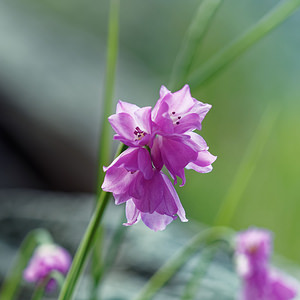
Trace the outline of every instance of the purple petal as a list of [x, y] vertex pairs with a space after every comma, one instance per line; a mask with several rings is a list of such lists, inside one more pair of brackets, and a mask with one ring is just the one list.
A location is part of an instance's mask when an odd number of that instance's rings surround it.
[[146, 180], [142, 175], [137, 175], [135, 182], [131, 186], [129, 191], [130, 195], [134, 198], [133, 200], [138, 210], [148, 213], [153, 213], [162, 201], [163, 193], [163, 188], [162, 190], [163, 184], [162, 179], [159, 173], [157, 171], [150, 180]]
[[143, 107], [134, 112], [134, 117], [135, 115], [136, 122], [145, 132], [150, 133], [152, 132], [151, 112], [152, 107]]
[[148, 151], [144, 148], [139, 148], [138, 154], [138, 158], [137, 160], [138, 164], [138, 168], [143, 174], [145, 178], [145, 179], [149, 180], [152, 178], [153, 174], [153, 169], [150, 155]]
[[134, 132], [136, 127], [136, 123], [134, 119], [127, 113], [120, 113], [112, 115], [108, 118], [108, 119], [113, 129], [117, 134], [116, 137], [121, 137], [123, 142], [127, 145], [130, 146], [132, 145], [132, 141], [134, 141]]
[[153, 147], [152, 145], [151, 151], [151, 155], [153, 163], [157, 170], [161, 170], [163, 166], [163, 162], [161, 154], [162, 140], [160, 137], [156, 137], [154, 140]]
[[133, 148], [129, 148], [124, 151], [116, 158], [114, 160], [108, 167], [103, 167], [103, 169], [105, 172], [109, 169], [113, 167], [124, 167], [129, 171], [134, 171], [139, 169], [138, 166], [137, 159], [138, 161], [138, 152], [140, 148], [135, 147], [137, 148], [131, 147]]
[[174, 217], [159, 214], [155, 212], [151, 214], [147, 213], [141, 213], [141, 218], [145, 225], [149, 227], [151, 229], [155, 231], [161, 231], [165, 229], [167, 225], [171, 223], [175, 218], [176, 220], [176, 216]]
[[184, 134], [190, 136], [191, 140], [196, 144], [197, 144], [199, 148], [198, 151], [207, 150], [208, 150], [208, 147], [206, 141], [198, 134], [194, 132], [188, 132]]
[[218, 158], [207, 151], [201, 151], [199, 152], [196, 160], [190, 163], [186, 166], [186, 169], [192, 169], [200, 173], [207, 173], [211, 171], [212, 170], [212, 166], [210, 165]]
[[124, 226], [130, 226], [136, 223], [140, 220], [140, 211], [138, 211], [133, 201], [131, 200], [130, 200], [126, 202], [126, 213], [127, 223], [123, 223]]
[[272, 278], [271, 283], [271, 294], [269, 298], [271, 300], [287, 300], [294, 299], [294, 298], [297, 294], [296, 289], [290, 285], [287, 284], [283, 279], [278, 276], [276, 278]]
[[195, 113], [190, 113], [183, 116], [178, 123], [178, 126], [177, 123], [174, 127], [174, 132], [177, 133], [184, 133], [188, 131], [191, 131], [196, 129], [200, 130], [201, 128], [201, 121], [199, 115]]
[[130, 199], [132, 198], [126, 193], [122, 194], [117, 194], [113, 193], [113, 196], [115, 200], [115, 204], [118, 205], [119, 205], [129, 200]]
[[131, 172], [128, 172], [125, 168], [121, 168], [113, 167], [109, 169], [108, 169], [105, 176], [104, 181], [101, 187], [104, 191], [109, 192], [111, 192], [117, 194], [122, 194], [126, 193], [134, 180], [136, 176], [136, 174], [131, 174]]
[[139, 107], [138, 106], [130, 103], [119, 100], [116, 108], [116, 112], [117, 114], [120, 113], [124, 112], [130, 114], [135, 113], [133, 112], [139, 109]]
[[163, 98], [166, 94], [170, 93], [170, 92], [163, 84], [160, 89], [160, 98]]
[[197, 156], [197, 151], [196, 151], [190, 147], [191, 145], [189, 141], [183, 139], [179, 140], [178, 137], [161, 137], [157, 136], [161, 139], [161, 148], [160, 150], [162, 159], [166, 167], [175, 179], [176, 175], [177, 176], [184, 180], [184, 175], [183, 170], [186, 165], [191, 162], [196, 160]]
[[169, 198], [170, 196], [174, 200], [177, 207], [177, 214], [181, 220], [183, 222], [187, 222], [185, 211], [181, 203], [178, 195], [174, 187], [167, 176], [166, 175], [162, 173], [162, 176], [167, 188], [170, 194]]
[[154, 132], [172, 134], [174, 131], [174, 127], [173, 122], [170, 117], [169, 114], [169, 107], [167, 103], [160, 101], [155, 106], [152, 111], [152, 118], [155, 124], [154, 131]]

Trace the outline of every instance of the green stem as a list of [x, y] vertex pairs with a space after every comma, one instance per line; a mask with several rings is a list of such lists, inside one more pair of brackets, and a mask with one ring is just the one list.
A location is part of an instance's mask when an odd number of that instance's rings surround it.
[[93, 215], [87, 228], [83, 238], [75, 255], [73, 262], [69, 271], [58, 299], [61, 300], [67, 300], [71, 299], [78, 281], [79, 277], [82, 272], [90, 250], [93, 243], [96, 235], [97, 229], [101, 221], [111, 193], [109, 193], [102, 191], [99, 198]]
[[267, 34], [279, 25], [300, 7], [300, 0], [285, 0], [282, 1], [252, 27], [226, 47], [222, 49], [204, 64], [198, 68], [200, 69], [192, 74], [191, 75], [189, 83], [192, 88], [198, 87], [214, 75], [223, 68]]
[[253, 136], [251, 141], [247, 147], [247, 149], [234, 178], [230, 187], [221, 205], [218, 213], [215, 220], [214, 225], [229, 226], [232, 218], [234, 215], [244, 192], [253, 174], [260, 157], [263, 151], [265, 145], [278, 117], [279, 113], [278, 109], [274, 108], [274, 104], [270, 104], [262, 116], [260, 123], [257, 128]]
[[202, 250], [201, 255], [199, 258], [199, 261], [195, 268], [193, 273], [190, 279], [185, 287], [181, 300], [191, 300], [195, 299], [196, 294], [200, 284], [201, 278], [203, 278], [205, 275], [207, 271], [208, 267], [214, 256], [217, 250], [216, 246], [212, 247], [207, 247]]
[[38, 285], [37, 286], [32, 297], [32, 300], [40, 300], [42, 299], [45, 292], [45, 289], [50, 279], [55, 279], [58, 285], [59, 289], [62, 287], [64, 281], [64, 277], [60, 272], [56, 271], [52, 271], [42, 283]]
[[[111, 158], [111, 130], [109, 122], [108, 123], [107, 118], [111, 115], [115, 82], [116, 73], [116, 69], [118, 50], [119, 22], [120, 0], [110, 0], [109, 28], [108, 36], [107, 51], [106, 79], [104, 90], [103, 107], [102, 119], [102, 123], [99, 147], [99, 162], [98, 183], [102, 182], [104, 177], [104, 173], [102, 169], [103, 166], [108, 164]], [[99, 192], [100, 187], [98, 187]]]
[[[99, 225], [101, 221], [110, 196], [110, 193], [102, 191], [99, 196], [95, 210], [91, 219], [81, 242], [78, 248], [74, 258], [70, 269], [63, 286], [60, 294], [58, 300], [67, 300], [72, 299], [73, 294], [79, 278], [82, 271], [86, 262], [88, 255], [95, 241], [97, 231]], [[120, 145], [116, 153], [116, 157], [125, 149], [125, 145], [121, 144]]]
[[215, 227], [213, 228], [209, 228], [203, 231], [197, 235], [188, 243], [172, 257], [153, 275], [137, 297], [136, 296], [135, 300], [148, 300], [152, 298], [157, 291], [165, 285], [168, 281], [184, 264], [199, 248], [202, 245], [209, 244], [221, 239], [228, 239], [232, 236], [233, 232], [231, 229], [223, 227]]
[[16, 299], [20, 286], [23, 276], [23, 272], [27, 265], [31, 257], [34, 250], [38, 245], [48, 243], [52, 243], [52, 239], [50, 235], [46, 230], [41, 229], [37, 229], [32, 231], [26, 236], [19, 249], [17, 257], [9, 273], [4, 280], [0, 293], [0, 300], [11, 300]]
[[170, 90], [179, 88], [185, 83], [193, 61], [197, 50], [207, 30], [214, 15], [222, 2], [222, 0], [203, 0], [200, 5], [188, 29], [184, 38], [180, 49], [177, 55], [173, 68], [170, 80], [169, 86]]

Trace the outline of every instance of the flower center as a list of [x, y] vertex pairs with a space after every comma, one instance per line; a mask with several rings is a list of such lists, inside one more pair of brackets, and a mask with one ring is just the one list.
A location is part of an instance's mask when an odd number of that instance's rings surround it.
[[134, 133], [135, 137], [136, 135], [135, 141], [139, 141], [140, 140], [146, 135], [147, 135], [147, 133], [143, 131], [138, 127], [136, 127]]
[[171, 120], [172, 120], [174, 125], [178, 125], [180, 124], [179, 120], [181, 119], [181, 116], [176, 116], [176, 112], [174, 110], [170, 115]]

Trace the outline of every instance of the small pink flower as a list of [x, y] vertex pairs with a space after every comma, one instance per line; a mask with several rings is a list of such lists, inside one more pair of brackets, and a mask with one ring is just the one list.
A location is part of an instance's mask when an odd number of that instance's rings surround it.
[[[70, 267], [72, 260], [70, 254], [63, 248], [57, 245], [53, 244], [44, 244], [37, 247], [23, 274], [24, 279], [28, 282], [33, 282], [37, 284], [41, 284], [50, 274], [53, 271], [57, 271], [65, 275], [66, 275]], [[50, 279], [46, 287], [46, 291], [53, 291], [56, 287], [56, 282], [54, 279]]]
[[189, 85], [185, 85], [182, 89], [176, 92], [172, 93], [164, 86], [161, 87], [160, 92], [160, 97], [152, 111], [152, 118], [153, 122], [157, 125], [156, 129], [159, 133], [161, 131], [167, 134], [171, 134], [176, 133], [180, 134], [184, 133], [188, 131], [192, 131], [196, 129], [201, 130], [201, 123], [207, 113], [210, 109], [211, 105], [203, 103], [197, 100], [191, 96]]
[[151, 145], [153, 137], [152, 132], [151, 107], [145, 107], [141, 108], [133, 104], [127, 103], [128, 102], [119, 101], [117, 105], [116, 113], [108, 118], [109, 121], [116, 134], [113, 138], [120, 141], [126, 145], [132, 147]]
[[280, 273], [276, 272], [271, 268], [269, 263], [272, 250], [272, 236], [271, 232], [263, 229], [251, 228], [238, 234], [236, 240], [236, 249], [237, 271], [243, 280], [242, 300], [288, 300], [293, 299], [296, 295], [296, 290]]

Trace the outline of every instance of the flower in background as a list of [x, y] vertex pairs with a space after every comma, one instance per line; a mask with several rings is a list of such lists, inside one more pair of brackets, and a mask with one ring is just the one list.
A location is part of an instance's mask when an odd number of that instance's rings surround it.
[[272, 233], [267, 230], [255, 228], [251, 228], [242, 232], [237, 235], [235, 253], [237, 265], [237, 271], [243, 281], [242, 300], [286, 300], [293, 299], [296, 295], [296, 289], [291, 284], [286, 281], [288, 280], [270, 267], [270, 259], [272, 251]]
[[[72, 260], [70, 254], [63, 248], [57, 245], [53, 244], [44, 244], [37, 247], [23, 274], [24, 279], [28, 282], [33, 282], [37, 284], [41, 284], [51, 273], [52, 271], [56, 271], [62, 273], [60, 274], [66, 275], [70, 267]], [[56, 282], [53, 278], [49, 280], [46, 286], [46, 291], [53, 291], [56, 287]]]
[[180, 90], [172, 94], [166, 87], [162, 86], [160, 90], [160, 97], [152, 111], [150, 106], [142, 108], [120, 100], [117, 105], [116, 113], [108, 118], [111, 125], [116, 133], [114, 138], [130, 147], [117, 157], [110, 166], [103, 168], [106, 173], [102, 187], [103, 191], [112, 192], [117, 205], [126, 202], [126, 211], [127, 221], [124, 225], [133, 225], [141, 219], [148, 227], [155, 231], [162, 230], [178, 216], [183, 222], [187, 221], [184, 210], [174, 187], [169, 179], [162, 171], [163, 165], [168, 170], [176, 185], [178, 176], [182, 179], [182, 187], [185, 183], [185, 177], [184, 168], [191, 169], [201, 173], [206, 173], [212, 170], [212, 164], [217, 158], [208, 152], [208, 147], [204, 139], [193, 131], [201, 128], [201, 124], [206, 114], [210, 110], [211, 105], [203, 103], [191, 97], [189, 86], [187, 84]]

